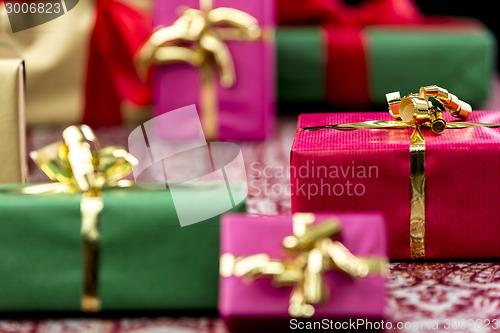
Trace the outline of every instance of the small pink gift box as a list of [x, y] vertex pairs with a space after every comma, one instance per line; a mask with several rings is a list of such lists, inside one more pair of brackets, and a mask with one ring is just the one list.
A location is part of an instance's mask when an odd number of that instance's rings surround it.
[[[294, 286], [276, 286], [269, 277], [259, 277], [251, 281], [235, 275], [227, 274], [227, 263], [224, 257], [241, 258], [266, 253], [271, 259], [282, 260], [288, 257], [282, 245], [283, 238], [294, 234], [294, 225], [290, 216], [247, 215], [243, 214], [226, 214], [221, 221], [221, 271], [219, 295], [219, 312], [230, 330], [241, 330], [271, 328], [287, 329], [294, 319], [289, 313], [290, 299]], [[373, 321], [382, 319], [385, 302], [385, 279], [382, 274], [370, 274], [356, 279], [338, 270], [326, 270], [324, 274], [324, 282], [328, 289], [328, 300], [320, 304], [314, 304], [314, 315], [306, 320], [341, 320], [359, 318]], [[342, 243], [352, 254], [360, 258], [376, 258], [383, 268], [386, 263], [387, 251], [386, 245], [385, 222], [383, 216], [377, 213], [366, 213], [362, 214], [311, 214], [315, 220], [313, 226], [319, 226], [333, 219], [341, 226], [340, 235], [335, 239]]]
[[[275, 2], [270, 0], [255, 0], [249, 1], [227, 0], [155, 0], [154, 26], [171, 26], [179, 17], [184, 8], [200, 9], [202, 3], [214, 9], [225, 7], [239, 10], [255, 18], [261, 31], [260, 37], [253, 40], [239, 39], [224, 36], [224, 26], [216, 26], [214, 32], [222, 31], [220, 35], [229, 52], [234, 65], [235, 83], [229, 87], [221, 85], [221, 69], [213, 64], [209, 90], [203, 82], [207, 80], [206, 73], [200, 68], [184, 62], [156, 66], [153, 83], [153, 96], [156, 116], [192, 104], [196, 104], [204, 126], [205, 133], [209, 139], [228, 140], [262, 140], [271, 135], [275, 122], [275, 74], [273, 33], [275, 18]], [[207, 98], [213, 101], [207, 103]]]

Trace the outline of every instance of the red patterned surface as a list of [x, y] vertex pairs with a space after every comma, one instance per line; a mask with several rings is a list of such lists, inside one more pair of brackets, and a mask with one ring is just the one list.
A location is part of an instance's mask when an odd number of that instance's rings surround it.
[[[388, 292], [386, 314], [395, 329], [398, 322], [406, 325], [406, 329], [393, 331], [414, 332], [489, 332], [500, 331], [500, 263], [392, 263], [388, 282]], [[279, 132], [274, 139], [265, 143], [240, 143], [246, 163], [249, 182], [248, 211], [272, 214], [290, 214], [290, 197], [289, 178], [286, 171], [289, 161], [289, 153], [294, 135], [296, 118], [282, 120]], [[103, 319], [97, 318], [33, 319], [0, 319], [0, 333], [74, 333], [87, 332], [102, 333], [149, 333], [170, 332], [174, 333], [209, 332], [226, 333], [222, 320], [215, 318], [169, 318], [166, 313], [164, 317]], [[29, 149], [41, 147], [58, 139], [59, 129], [38, 129], [29, 133]], [[128, 134], [132, 128], [109, 128], [96, 131], [103, 144], [126, 144]], [[44, 176], [31, 164], [32, 181], [44, 181]], [[457, 325], [469, 323], [470, 329], [459, 330]]]

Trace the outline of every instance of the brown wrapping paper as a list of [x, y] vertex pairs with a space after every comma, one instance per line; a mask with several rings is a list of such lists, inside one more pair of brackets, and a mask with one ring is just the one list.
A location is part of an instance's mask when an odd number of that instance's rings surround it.
[[24, 62], [20, 55], [8, 44], [0, 40], [0, 114], [1, 118], [0, 125], [0, 183], [23, 183], [27, 181], [27, 171], [25, 135], [25, 81]]
[[26, 110], [26, 120], [28, 125], [51, 124], [65, 125], [77, 123], [81, 121], [84, 104], [85, 84], [89, 42], [95, 20], [95, 0], [80, 0], [76, 6], [65, 14], [51, 21], [13, 34], [4, 4], [0, 3], [0, 35], [16, 49], [23, 57], [26, 63], [26, 87], [27, 91]]

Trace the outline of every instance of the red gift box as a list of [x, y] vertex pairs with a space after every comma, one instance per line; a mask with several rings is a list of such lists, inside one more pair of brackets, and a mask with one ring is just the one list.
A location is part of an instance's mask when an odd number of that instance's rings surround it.
[[[410, 259], [410, 234], [416, 231], [410, 229], [412, 188], [410, 179], [412, 172], [411, 167], [410, 138], [413, 128], [393, 128], [342, 130], [327, 128], [312, 130], [300, 130], [309, 127], [382, 120], [394, 120], [389, 113], [361, 113], [341, 114], [304, 114], [299, 117], [298, 130], [292, 149], [291, 160], [292, 212], [353, 211], [380, 211], [384, 213], [388, 223], [390, 258], [395, 260]], [[439, 136], [428, 130], [422, 129], [425, 140], [425, 195], [424, 238], [426, 259], [483, 259], [500, 257], [500, 248], [498, 244], [500, 209], [496, 201], [500, 194], [500, 179], [497, 174], [497, 167], [500, 163], [500, 128], [470, 127], [468, 128], [447, 129]], [[475, 111], [467, 121], [474, 123], [500, 123], [500, 113]]]

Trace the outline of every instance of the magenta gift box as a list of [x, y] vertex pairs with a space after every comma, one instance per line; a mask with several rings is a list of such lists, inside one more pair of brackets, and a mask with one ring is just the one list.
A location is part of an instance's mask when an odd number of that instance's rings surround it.
[[[253, 141], [262, 140], [270, 136], [273, 132], [275, 121], [275, 76], [273, 31], [275, 23], [275, 0], [254, 0], [250, 1], [230, 0], [213, 0], [213, 8], [228, 7], [240, 10], [249, 14], [256, 18], [263, 33], [263, 37], [256, 41], [225, 41], [234, 61], [236, 80], [235, 85], [229, 88], [222, 87], [216, 70], [214, 83], [216, 87], [217, 113], [216, 129], [218, 134], [215, 139], [224, 140], [246, 140]], [[156, 116], [192, 104], [196, 104], [199, 114], [203, 114], [200, 99], [201, 80], [200, 69], [184, 63], [155, 66], [153, 85], [154, 112]], [[155, 0], [154, 26], [169, 26], [179, 17], [180, 9], [188, 7], [200, 9], [200, 0]]]
[[[273, 287], [271, 279], [262, 278], [246, 283], [239, 277], [220, 277], [219, 296], [219, 312], [230, 330], [273, 328], [288, 328], [290, 318], [288, 313], [289, 301], [293, 287]], [[283, 238], [293, 234], [292, 215], [262, 215], [227, 214], [221, 220], [221, 254], [231, 254], [237, 257], [265, 253], [274, 259], [282, 259], [286, 256], [281, 246]], [[330, 290], [330, 301], [325, 304], [315, 305], [315, 315], [307, 320], [362, 318], [369, 320], [380, 320], [383, 316], [385, 301], [385, 278], [380, 275], [371, 275], [355, 280], [339, 271], [327, 271], [324, 278]], [[333, 217], [340, 221], [342, 231], [338, 240], [355, 255], [387, 258], [385, 222], [382, 215], [375, 213], [347, 214], [317, 214], [315, 224]]]
[[[394, 120], [389, 113], [338, 113], [334, 114], [304, 114], [299, 117], [297, 134], [292, 148], [291, 161], [292, 212], [352, 211], [381, 211], [387, 220], [390, 260], [410, 259], [410, 202], [411, 198], [410, 165], [410, 139], [413, 129], [367, 129], [347, 130], [323, 129], [312, 131], [299, 129], [307, 127], [380, 120]], [[460, 129], [447, 129], [439, 136], [426, 129], [421, 129], [425, 140], [425, 259], [475, 259], [500, 258], [498, 236], [500, 232], [500, 206], [497, 201], [500, 196], [500, 178], [498, 172], [500, 161], [500, 128], [473, 127]], [[474, 111], [467, 121], [475, 123], [500, 123], [500, 112]]]

